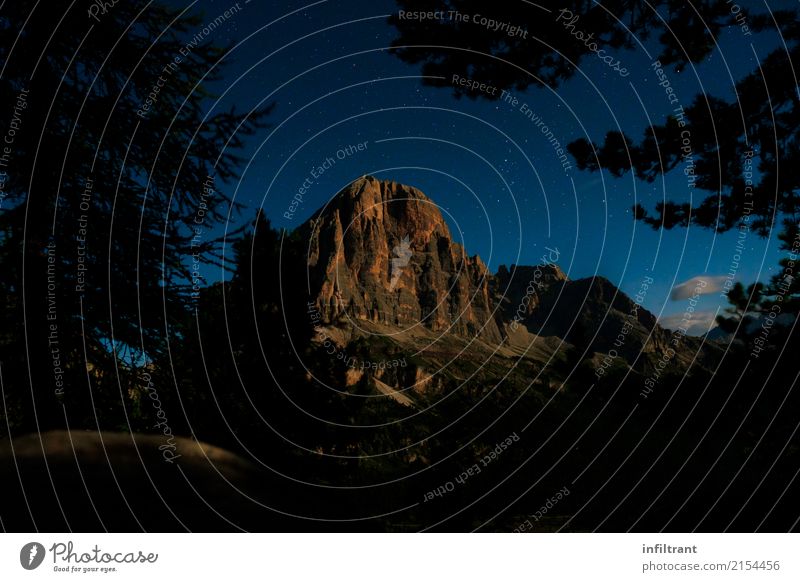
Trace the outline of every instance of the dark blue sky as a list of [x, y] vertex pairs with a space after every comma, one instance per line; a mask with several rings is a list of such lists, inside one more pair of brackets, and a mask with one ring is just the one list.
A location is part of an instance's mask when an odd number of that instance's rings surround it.
[[[540, 129], [522, 113], [524, 102], [564, 145], [581, 136], [600, 142], [606, 131], [619, 128], [638, 139], [650, 122], [659, 124], [672, 108], [650, 65], [657, 52], [653, 44], [617, 55], [631, 74], [623, 79], [597, 59], [586, 58], [578, 75], [555, 91], [542, 87], [515, 94], [519, 104], [454, 98], [449, 90], [422, 86], [419, 68], [405, 64], [385, 51], [396, 34], [384, 21], [396, 8], [391, 0], [318, 2], [298, 12], [311, 2], [259, 2], [239, 3], [241, 10], [209, 39], [221, 43], [239, 43], [227, 64], [225, 82], [215, 87], [222, 97], [216, 107], [246, 110], [266, 102], [276, 102], [270, 127], [248, 142], [249, 163], [239, 184], [227, 188], [252, 210], [237, 218], [238, 225], [261, 206], [276, 227], [295, 228], [348, 182], [365, 173], [417, 186], [439, 205], [457, 241], [462, 238], [469, 254], [479, 254], [493, 271], [501, 264], [537, 264], [548, 246], [560, 250], [560, 264], [572, 279], [601, 274], [633, 296], [646, 275], [656, 279], [643, 304], [653, 313], [680, 318], [687, 302], [668, 298], [673, 286], [696, 276], [722, 276], [728, 273], [736, 248], [737, 233], [717, 234], [696, 228], [657, 232], [631, 219], [630, 206], [638, 201], [650, 210], [660, 199], [688, 200], [691, 193], [680, 169], [652, 184], [572, 169], [565, 171]], [[734, 25], [718, 39], [720, 49], [699, 66], [667, 73], [682, 105], [688, 106], [699, 91], [732, 99], [734, 81], [749, 73], [778, 41], [775, 35], [744, 36]], [[745, 282], [767, 278], [778, 260], [776, 239], [762, 240], [750, 233], [736, 278]], [[219, 0], [195, 4], [209, 22], [234, 3]], [[283, 217], [297, 191], [307, 178], [312, 184], [290, 219]], [[699, 307], [707, 319], [722, 302], [718, 293], [704, 297]], [[337, 152], [349, 145], [367, 142], [364, 150], [337, 160]], [[328, 157], [336, 161], [317, 179], [310, 172]], [[694, 199], [699, 203], [708, 193], [695, 190]]]

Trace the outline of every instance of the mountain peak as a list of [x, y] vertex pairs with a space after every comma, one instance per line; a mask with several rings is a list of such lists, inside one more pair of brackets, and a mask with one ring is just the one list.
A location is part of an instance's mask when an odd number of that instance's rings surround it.
[[438, 206], [417, 188], [364, 175], [340, 191], [302, 229], [309, 238], [309, 270], [312, 277], [313, 301], [325, 320], [331, 322], [341, 319], [364, 320], [406, 328], [418, 325], [431, 329], [467, 335], [486, 335], [493, 340], [499, 340], [500, 332], [491, 314], [488, 285], [490, 276], [478, 257], [467, 257], [462, 246], [454, 242]]
[[309, 226], [319, 232], [325, 227], [341, 230], [341, 236], [352, 244], [346, 250], [354, 250], [353, 245], [363, 247], [367, 238], [383, 249], [373, 247], [372, 251], [389, 251], [406, 238], [410, 249], [421, 250], [427, 248], [433, 239], [453, 240], [449, 230], [437, 205], [416, 188], [388, 180], [379, 180], [369, 175], [364, 175], [346, 186], [310, 219]]
[[371, 199], [378, 195], [384, 198], [405, 197], [430, 202], [430, 199], [422, 192], [414, 187], [390, 180], [380, 180], [371, 175], [363, 175], [344, 187], [334, 198], [343, 198], [356, 199], [365, 197]]

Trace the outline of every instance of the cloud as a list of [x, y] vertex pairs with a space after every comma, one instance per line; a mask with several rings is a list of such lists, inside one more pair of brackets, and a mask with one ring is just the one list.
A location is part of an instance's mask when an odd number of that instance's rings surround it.
[[[697, 276], [675, 286], [671, 292], [670, 298], [674, 301], [690, 298], [696, 293], [699, 295], [712, 294], [719, 292], [722, 288], [723, 284], [726, 280], [726, 276]], [[698, 287], [704, 283], [705, 281], [705, 287]]]
[[[717, 327], [715, 320], [716, 311], [695, 311], [691, 316], [686, 335], [693, 336], [700, 336]], [[663, 327], [670, 330], [675, 330], [680, 327], [683, 319], [683, 314], [674, 314], [676, 315], [664, 316], [657, 322]]]

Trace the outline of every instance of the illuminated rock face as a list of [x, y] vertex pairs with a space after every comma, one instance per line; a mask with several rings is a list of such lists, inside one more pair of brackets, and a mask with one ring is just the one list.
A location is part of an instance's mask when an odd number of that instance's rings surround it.
[[489, 342], [502, 339], [493, 313], [494, 307], [490, 289], [493, 278], [478, 256], [468, 257], [460, 244], [453, 242], [451, 234], [436, 204], [415, 188], [366, 176], [352, 183], [315, 214], [301, 229], [308, 246], [308, 261], [312, 285], [312, 299], [326, 323], [350, 319], [356, 324], [361, 320], [406, 328], [420, 325], [430, 330], [469, 336], [478, 335]]

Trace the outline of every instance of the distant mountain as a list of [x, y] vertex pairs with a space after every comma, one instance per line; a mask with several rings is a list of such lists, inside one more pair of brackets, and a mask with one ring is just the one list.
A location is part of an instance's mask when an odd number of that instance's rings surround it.
[[[684, 370], [691, 365], [710, 366], [718, 354], [714, 348], [703, 348], [699, 338], [679, 335], [658, 325], [656, 317], [635, 302], [606, 278], [596, 276], [573, 281], [564, 280], [549, 286], [543, 292], [537, 309], [523, 321], [529, 330], [538, 335], [558, 337], [587, 350], [590, 357], [593, 352], [603, 356], [612, 353], [642, 373], [652, 372], [660, 359], [668, 359], [669, 367]], [[670, 348], [676, 350], [672, 356]]]
[[729, 332], [724, 331], [721, 327], [717, 326], [712, 329], [706, 333], [706, 339], [726, 344], [730, 343], [734, 339], [734, 334]]
[[709, 331], [705, 336], [708, 340], [712, 340], [724, 344], [729, 344], [735, 341], [741, 340], [749, 334], [753, 334], [759, 331], [766, 322], [767, 330], [773, 326], [780, 327], [788, 327], [792, 325], [794, 321], [794, 316], [790, 313], [782, 313], [773, 319], [768, 318], [767, 314], [761, 313], [747, 314], [739, 330], [725, 328], [718, 326]]

